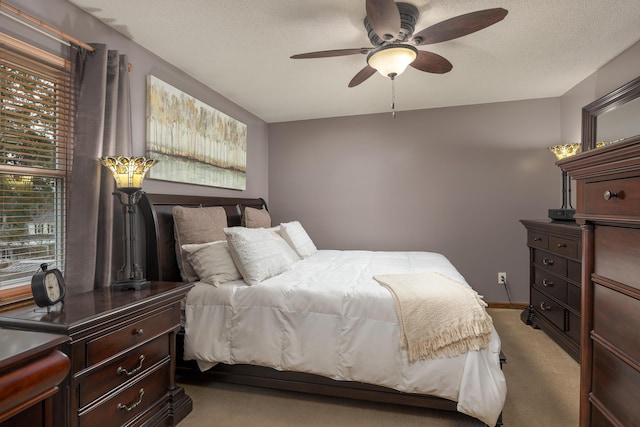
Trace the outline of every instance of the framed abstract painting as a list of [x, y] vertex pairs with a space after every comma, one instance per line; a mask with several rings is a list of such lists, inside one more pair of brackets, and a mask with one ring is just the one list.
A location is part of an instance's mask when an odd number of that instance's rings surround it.
[[147, 127], [146, 156], [159, 161], [149, 172], [149, 178], [153, 179], [242, 190], [246, 189], [247, 126], [242, 123], [153, 76], [149, 75], [147, 79]]

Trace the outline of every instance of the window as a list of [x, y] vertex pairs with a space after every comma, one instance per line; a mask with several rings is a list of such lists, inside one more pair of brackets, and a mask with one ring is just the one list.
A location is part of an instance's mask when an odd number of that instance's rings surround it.
[[64, 270], [65, 217], [67, 180], [70, 167], [72, 132], [72, 82], [70, 66], [68, 61], [0, 33], [0, 257], [0, 305], [30, 298], [30, 279], [42, 263]]

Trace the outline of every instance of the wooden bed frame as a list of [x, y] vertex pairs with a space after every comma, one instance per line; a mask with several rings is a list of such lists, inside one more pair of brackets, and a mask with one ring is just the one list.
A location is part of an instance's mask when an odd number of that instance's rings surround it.
[[[255, 386], [323, 395], [458, 412], [456, 402], [433, 396], [400, 392], [383, 387], [357, 382], [338, 381], [312, 374], [293, 372], [283, 372], [270, 368], [248, 365], [233, 365], [219, 364], [205, 373], [200, 373], [195, 363], [182, 360], [184, 334], [178, 334], [177, 353], [177, 369], [180, 374], [193, 374], [195, 370], [200, 375], [206, 374], [222, 382]], [[267, 208], [264, 199], [211, 197], [176, 195], [145, 194], [139, 202], [139, 215], [143, 219], [146, 254], [144, 267], [147, 279], [157, 281], [182, 281], [176, 260], [172, 206], [199, 207], [222, 206], [227, 211], [228, 226], [240, 226], [244, 207]], [[501, 415], [496, 426], [502, 426]], [[505, 361], [501, 353], [501, 364]], [[480, 426], [484, 424], [477, 420]]]

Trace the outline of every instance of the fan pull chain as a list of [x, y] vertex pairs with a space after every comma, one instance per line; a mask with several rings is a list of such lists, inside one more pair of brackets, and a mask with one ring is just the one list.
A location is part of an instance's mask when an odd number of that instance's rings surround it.
[[394, 75], [390, 75], [391, 80], [392, 84], [391, 89], [392, 101], [391, 99], [392, 118], [396, 119], [395, 118], [396, 116], [395, 105], [395, 80]]

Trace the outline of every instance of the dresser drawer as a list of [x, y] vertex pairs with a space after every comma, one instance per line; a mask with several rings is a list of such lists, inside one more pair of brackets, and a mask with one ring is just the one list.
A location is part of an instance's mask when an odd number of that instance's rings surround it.
[[534, 286], [543, 292], [554, 297], [562, 302], [567, 303], [567, 282], [563, 279], [546, 272], [535, 267], [534, 272]]
[[533, 263], [537, 266], [544, 268], [550, 271], [556, 275], [563, 277], [567, 277], [567, 259], [563, 258], [559, 255], [544, 251], [538, 250], [533, 250]]
[[596, 256], [595, 259], [594, 272], [597, 274], [638, 289], [640, 289], [640, 229], [624, 228], [620, 227], [596, 226], [594, 238], [595, 252]]
[[579, 345], [581, 341], [581, 318], [569, 311], [567, 319], [566, 332], [569, 337], [576, 343]]
[[529, 230], [527, 234], [527, 242], [529, 246], [537, 247], [538, 248], [547, 249], [548, 247], [549, 238], [547, 234]]
[[119, 329], [104, 335], [87, 343], [87, 366], [90, 366], [118, 353], [140, 344], [158, 335], [163, 334], [179, 325], [180, 317], [179, 309], [173, 305], [167, 309], [129, 324]]
[[584, 187], [584, 205], [585, 213], [591, 215], [638, 216], [640, 213], [638, 208], [640, 205], [640, 177], [623, 179], [586, 183]]
[[567, 289], [567, 302], [569, 306], [578, 312], [581, 312], [581, 287], [572, 284], [568, 284]]
[[564, 320], [565, 316], [563, 307], [550, 298], [537, 291], [536, 289], [531, 289], [531, 303], [536, 311], [546, 318], [562, 330], [566, 329]]
[[593, 364], [598, 368], [593, 370], [593, 377], [591, 387], [591, 392], [594, 398], [600, 402], [623, 426], [638, 426], [638, 403], [640, 399], [640, 373], [632, 367], [608, 351], [597, 342], [594, 342], [593, 353]]
[[106, 425], [104, 420], [108, 420], [108, 425], [119, 426], [125, 424], [143, 412], [166, 393], [170, 384], [169, 379], [169, 360], [156, 369], [147, 373], [147, 375], [132, 383], [127, 387], [84, 413], [80, 413], [79, 420], [80, 427], [92, 427]]
[[132, 350], [108, 363], [92, 372], [80, 381], [79, 387], [80, 391], [80, 398], [79, 407], [82, 408], [89, 404], [103, 395], [121, 385], [127, 381], [144, 375], [151, 367], [170, 355], [169, 339], [169, 335], [165, 334], [152, 341]]
[[591, 405], [591, 422], [590, 426], [595, 427], [618, 427], [611, 423], [602, 412], [599, 411], [597, 407]]
[[640, 322], [640, 301], [603, 286], [596, 284], [594, 288], [594, 310], [593, 327], [594, 332], [617, 347], [626, 354], [640, 364]]
[[575, 240], [557, 237], [553, 236], [549, 236], [549, 251], [563, 256], [574, 258], [579, 258], [579, 242]]
[[581, 266], [580, 262], [572, 261], [573, 260], [568, 260], [567, 267], [567, 277], [572, 281], [578, 284], [582, 282], [581, 277], [582, 273], [581, 270]]

